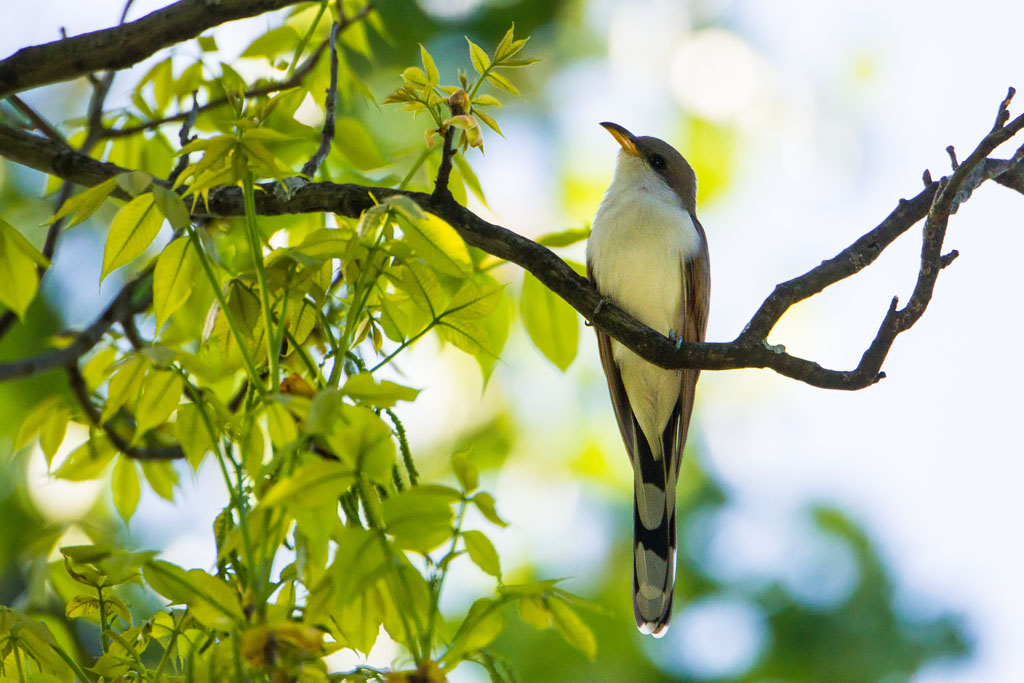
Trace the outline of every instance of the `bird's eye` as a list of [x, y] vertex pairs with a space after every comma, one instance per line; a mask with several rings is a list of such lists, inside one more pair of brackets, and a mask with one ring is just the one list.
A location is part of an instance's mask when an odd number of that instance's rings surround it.
[[648, 160], [651, 167], [655, 170], [663, 170], [666, 166], [666, 161], [664, 157], [659, 154], [652, 154]]

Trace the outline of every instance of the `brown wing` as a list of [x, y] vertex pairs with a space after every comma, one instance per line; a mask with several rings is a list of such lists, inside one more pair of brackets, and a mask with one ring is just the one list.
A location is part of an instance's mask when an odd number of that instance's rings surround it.
[[[636, 428], [634, 418], [618, 367], [613, 358], [612, 349], [612, 338], [595, 328], [598, 344], [600, 358], [607, 381], [609, 391], [620, 432], [632, 463], [636, 450]], [[588, 280], [597, 287], [591, 266], [588, 262], [587, 267]]]
[[[710, 278], [709, 255], [705, 233], [697, 218], [693, 216], [693, 223], [700, 237], [701, 249], [696, 256], [682, 264], [685, 291], [681, 325], [681, 339], [690, 342], [703, 342], [705, 338], [710, 290]], [[678, 465], [687, 436], [694, 400], [696, 383], [699, 376], [699, 370], [683, 370], [680, 399], [680, 414], [670, 466], [669, 480], [674, 482], [678, 475]]]

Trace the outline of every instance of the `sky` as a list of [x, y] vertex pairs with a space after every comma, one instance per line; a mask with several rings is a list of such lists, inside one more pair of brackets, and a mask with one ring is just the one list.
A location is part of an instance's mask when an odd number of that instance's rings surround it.
[[[615, 120], [634, 132], [673, 139], [681, 109], [737, 127], [738, 151], [728, 190], [697, 209], [710, 243], [713, 285], [708, 340], [732, 340], [772, 287], [832, 256], [887, 216], [901, 198], [919, 193], [922, 172], [948, 173], [947, 144], [964, 158], [988, 130], [1008, 86], [1024, 86], [1018, 43], [1024, 4], [983, 0], [973, 3], [917, 1], [707, 0], [685, 3], [651, 0], [628, 3], [596, 0], [585, 4], [584, 26], [607, 43], [607, 55], [559, 65], [543, 101], [554, 113], [542, 121], [514, 111], [501, 123], [508, 140], [487, 138], [487, 155], [475, 164], [498, 222], [533, 237], [587, 219], [580, 208], [567, 209], [555, 188], [569, 176], [600, 184], [610, 180], [617, 146], [596, 122]], [[1017, 303], [1019, 255], [1024, 249], [1024, 198], [988, 182], [951, 221], [946, 244], [961, 255], [941, 276], [925, 318], [897, 340], [884, 367], [888, 379], [856, 393], [827, 392], [763, 371], [706, 372], [699, 385], [695, 433], [708, 467], [720, 476], [737, 503], [735, 514], [720, 523], [720, 562], [725, 571], [755, 572], [786, 565], [787, 540], [777, 523], [815, 502], [836, 502], [867, 528], [897, 579], [900, 599], [916, 611], [949, 607], [963, 614], [976, 641], [975, 658], [960, 666], [938, 665], [918, 674], [919, 683], [1024, 679], [1024, 590], [1021, 586], [1024, 459], [1019, 430], [1024, 369], [1015, 360], [1015, 342], [1024, 336]], [[915, 228], [888, 250], [869, 270], [790, 310], [770, 339], [830, 367], [853, 368], [895, 294], [906, 301], [916, 278], [920, 231]], [[498, 375], [523, 419], [545, 434], [554, 415], [575, 417], [597, 428], [612, 451], [617, 438], [591, 337], [581, 334], [580, 358], [566, 376], [527, 349], [520, 330]], [[548, 548], [545, 562], [584, 565], [607, 535], [608, 519], [589, 517], [586, 497], [568, 481], [555, 480], [550, 493], [530, 491], [538, 506], [505, 509], [519, 530], [501, 538], [502, 554], [530, 545]], [[56, 15], [71, 34], [116, 22], [120, 1], [90, 0], [89, 7], [60, 0], [37, 0], [32, 14], [17, 12], [0, 25], [0, 54], [57, 36]], [[446, 353], [444, 364], [416, 363], [435, 353], [429, 343], [416, 351], [408, 370], [435, 402], [461, 399], [448, 382], [452, 368], [471, 377], [472, 364]], [[409, 412], [410, 431], [426, 444], [450, 426], [432, 415]], [[527, 479], [513, 467], [497, 484], [498, 500], [515, 499]], [[139, 1], [133, 17], [166, 3]], [[580, 385], [595, 392], [580, 401]], [[1024, 93], [1011, 112], [1024, 111]]]

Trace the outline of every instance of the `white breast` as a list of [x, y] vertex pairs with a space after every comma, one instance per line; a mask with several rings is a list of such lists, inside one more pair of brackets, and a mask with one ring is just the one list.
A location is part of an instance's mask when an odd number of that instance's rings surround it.
[[[587, 247], [587, 258], [599, 292], [642, 322], [663, 334], [680, 333], [684, 296], [683, 263], [701, 251], [700, 236], [689, 213], [682, 206], [676, 193], [637, 157], [621, 153], [613, 181], [596, 215]], [[612, 342], [613, 356], [619, 368], [631, 406], [656, 456], [660, 456], [660, 435], [679, 396], [680, 376], [677, 371], [666, 371], [643, 360], [618, 343]]]

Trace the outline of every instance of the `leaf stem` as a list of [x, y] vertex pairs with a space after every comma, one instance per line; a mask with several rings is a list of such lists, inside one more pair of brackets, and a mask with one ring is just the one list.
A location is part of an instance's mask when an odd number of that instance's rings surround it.
[[275, 335], [263, 259], [262, 241], [259, 237], [256, 216], [253, 179], [251, 172], [247, 167], [243, 180], [243, 195], [246, 230], [248, 237], [260, 292], [261, 307], [264, 326], [264, 339], [266, 344], [269, 368], [269, 390], [272, 394], [278, 392], [279, 376], [278, 364], [279, 360], [279, 348], [275, 349], [274, 344]]

